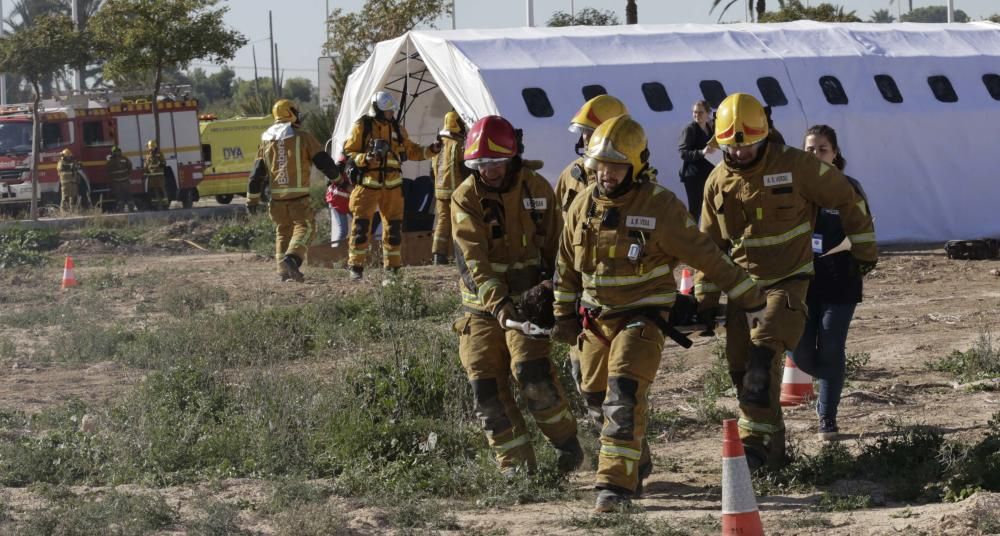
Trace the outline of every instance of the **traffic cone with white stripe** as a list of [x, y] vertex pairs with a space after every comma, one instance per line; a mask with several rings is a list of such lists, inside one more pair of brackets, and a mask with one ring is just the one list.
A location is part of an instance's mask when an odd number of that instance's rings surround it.
[[682, 272], [680, 286], [679, 290], [681, 294], [690, 295], [693, 290], [693, 280], [691, 271], [687, 268], [683, 268]]
[[74, 264], [71, 257], [67, 255], [65, 262], [61, 288], [64, 290], [74, 286], [78, 285], [74, 272]]
[[723, 420], [722, 487], [722, 535], [727, 536], [731, 535], [750, 536], [763, 536], [763, 530], [752, 485], [750, 472], [747, 462], [736, 419]]
[[780, 405], [785, 407], [801, 405], [816, 398], [814, 390], [811, 376], [797, 367], [791, 357], [791, 353], [786, 352], [786, 359], [781, 389], [780, 401]]

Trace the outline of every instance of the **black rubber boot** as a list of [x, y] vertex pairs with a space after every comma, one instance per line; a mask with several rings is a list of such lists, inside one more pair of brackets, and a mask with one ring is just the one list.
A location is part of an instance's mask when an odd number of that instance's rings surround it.
[[617, 489], [600, 489], [596, 499], [594, 511], [598, 513], [611, 513], [628, 508], [631, 504], [631, 499], [628, 493]]
[[359, 266], [349, 266], [348, 269], [350, 276], [350, 281], [358, 281], [362, 280], [363, 276], [363, 267]]
[[438, 266], [450, 264], [449, 263], [447, 256], [443, 254], [437, 253], [432, 253], [432, 264]]

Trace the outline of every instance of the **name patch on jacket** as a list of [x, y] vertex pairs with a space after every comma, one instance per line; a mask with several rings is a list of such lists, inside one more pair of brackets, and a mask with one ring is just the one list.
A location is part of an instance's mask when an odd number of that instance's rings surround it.
[[789, 184], [792, 184], [793, 180], [791, 172], [776, 174], [762, 176], [765, 187], [770, 187]]
[[626, 216], [626, 227], [654, 230], [656, 225], [656, 217], [634, 216]]
[[523, 198], [523, 202], [525, 210], [547, 210], [547, 198]]

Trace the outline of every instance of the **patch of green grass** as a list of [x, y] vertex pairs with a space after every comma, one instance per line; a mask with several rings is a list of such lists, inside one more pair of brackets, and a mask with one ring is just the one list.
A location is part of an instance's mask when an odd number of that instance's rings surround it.
[[239, 526], [239, 508], [233, 505], [205, 497], [195, 503], [200, 505], [200, 511], [196, 518], [187, 525], [187, 534], [191, 536], [242, 536], [252, 534]]
[[48, 257], [44, 253], [57, 247], [60, 242], [59, 231], [48, 229], [33, 229], [17, 227], [11, 227], [4, 229], [0, 229], [0, 269], [7, 269], [19, 266], [40, 266], [48, 262]]
[[296, 506], [277, 515], [274, 520], [276, 534], [280, 536], [344, 536], [359, 534], [349, 528], [347, 524], [347, 517], [337, 512], [329, 505], [317, 503], [308, 503]]
[[461, 528], [456, 518], [446, 507], [435, 501], [405, 501], [387, 510], [386, 514], [387, 520], [395, 527], [409, 529], [458, 530]]
[[823, 493], [814, 507], [816, 510], [824, 512], [835, 512], [850, 511], [872, 507], [872, 501], [870, 495], [846, 495], [827, 493]]
[[710, 368], [705, 373], [702, 378], [702, 392], [695, 396], [689, 397], [687, 402], [695, 410], [694, 423], [700, 425], [717, 425], [724, 420], [737, 417], [735, 410], [717, 405], [719, 398], [734, 392], [734, 387], [730, 376], [723, 343], [717, 343], [713, 349], [713, 357]]
[[642, 508], [634, 504], [616, 512], [603, 514], [594, 514], [582, 516], [574, 515], [567, 520], [565, 524], [571, 528], [583, 529], [590, 533], [597, 531], [617, 536], [686, 536], [692, 533], [686, 530], [673, 527], [668, 521], [661, 519], [650, 520]]
[[845, 378], [851, 379], [856, 378], [865, 367], [870, 363], [871, 355], [869, 352], [849, 352], [846, 356], [846, 365]]
[[291, 478], [285, 478], [275, 482], [270, 498], [264, 510], [270, 513], [284, 512], [302, 505], [320, 503], [324, 502], [333, 493], [326, 485], [308, 483], [302, 480]]
[[1000, 347], [994, 346], [990, 330], [985, 330], [980, 332], [978, 339], [971, 349], [965, 352], [955, 350], [950, 354], [939, 359], [929, 362], [927, 366], [931, 370], [948, 373], [962, 381], [972, 381], [1000, 377]]
[[264, 214], [252, 216], [246, 219], [223, 225], [214, 233], [209, 243], [212, 248], [224, 250], [257, 250], [262, 247], [268, 247], [273, 253], [275, 232], [273, 225]]
[[122, 536], [140, 536], [169, 528], [177, 521], [177, 514], [159, 495], [129, 494], [113, 491], [105, 495], [71, 496], [62, 498], [45, 508], [32, 513], [25, 522], [17, 528], [16, 534], [27, 536], [65, 535], [69, 536], [99, 534]]
[[951, 442], [946, 444], [942, 450], [939, 460], [945, 465], [947, 477], [943, 487], [945, 500], [952, 501], [962, 500], [979, 490], [1000, 491], [1000, 412], [995, 412], [988, 423], [989, 432], [985, 438], [975, 445], [964, 445]]
[[788, 518], [783, 521], [782, 526], [786, 528], [799, 529], [817, 529], [834, 528], [833, 524], [828, 518], [818, 514], [807, 514]]
[[158, 301], [164, 312], [176, 317], [186, 317], [196, 313], [210, 309], [214, 304], [226, 302], [229, 298], [228, 292], [221, 288], [191, 281], [185, 281], [162, 286], [158, 289], [161, 296]]
[[80, 230], [80, 236], [83, 238], [92, 239], [111, 246], [117, 247], [135, 244], [141, 239], [143, 233], [143, 229], [121, 227], [119, 228], [111, 227], [95, 226], [93, 227], [86, 227]]

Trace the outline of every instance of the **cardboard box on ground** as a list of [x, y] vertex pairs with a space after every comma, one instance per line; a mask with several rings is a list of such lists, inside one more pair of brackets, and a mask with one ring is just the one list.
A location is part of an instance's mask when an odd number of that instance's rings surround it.
[[[404, 206], [403, 241], [401, 247], [401, 259], [403, 266], [430, 264], [433, 235], [434, 217], [433, 213], [434, 201], [433, 182], [429, 176], [422, 176], [412, 180], [406, 179], [403, 184]], [[311, 266], [319, 266], [331, 268], [341, 267], [345, 264], [349, 247], [345, 242], [335, 247], [330, 247], [328, 235], [320, 238], [322, 243], [310, 247], [307, 256], [307, 264]], [[381, 265], [381, 225], [375, 225], [377, 230], [369, 241], [368, 266]], [[377, 214], [373, 221], [380, 221]], [[329, 218], [328, 211], [325, 217]]]

